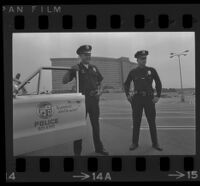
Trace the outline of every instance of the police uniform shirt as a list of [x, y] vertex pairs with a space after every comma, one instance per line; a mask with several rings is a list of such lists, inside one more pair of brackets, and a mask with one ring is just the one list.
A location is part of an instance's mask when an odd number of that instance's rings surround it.
[[[86, 67], [81, 63], [77, 65], [79, 65], [79, 89], [81, 93], [85, 94], [89, 94], [89, 92], [93, 90], [97, 90], [98, 88], [98, 87], [103, 79], [102, 75], [101, 74], [96, 66], [91, 64], [88, 64], [88, 68]], [[76, 76], [76, 72], [74, 69], [70, 75], [70, 79], [72, 79]]]
[[125, 83], [125, 92], [127, 96], [129, 94], [130, 84], [132, 80], [134, 83], [134, 90], [139, 91], [152, 92], [153, 94], [153, 89], [152, 84], [154, 79], [155, 83], [155, 86], [157, 94], [157, 95], [159, 98], [161, 93], [162, 87], [162, 85], [159, 77], [156, 70], [154, 68], [145, 66], [147, 67], [139, 68], [141, 67], [137, 67], [131, 71], [130, 72]]

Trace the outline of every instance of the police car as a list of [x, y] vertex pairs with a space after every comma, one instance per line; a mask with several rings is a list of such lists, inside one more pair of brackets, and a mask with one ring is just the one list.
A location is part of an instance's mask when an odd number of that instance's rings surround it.
[[[60, 93], [47, 92], [41, 91], [41, 78], [43, 71], [51, 70], [62, 71], [70, 70], [70, 67], [41, 67], [32, 74], [25, 80], [19, 84], [13, 81], [13, 148], [14, 156], [16, 156], [38, 151], [62, 144], [67, 144], [67, 148], [64, 149], [65, 155], [72, 155], [69, 153], [73, 151], [73, 155], [81, 155], [82, 148], [82, 144], [87, 144], [91, 136], [89, 128], [85, 118], [85, 97], [79, 92], [78, 71], [76, 75], [76, 92]], [[37, 76], [36, 85], [36, 89], [34, 93], [30, 93], [29, 91], [21, 91], [26, 89], [26, 87]]]

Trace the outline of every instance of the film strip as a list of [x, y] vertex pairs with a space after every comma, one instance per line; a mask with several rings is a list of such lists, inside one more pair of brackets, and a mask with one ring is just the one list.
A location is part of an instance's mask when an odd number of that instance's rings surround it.
[[[172, 4], [162, 5], [156, 4], [150, 5], [146, 4], [96, 5], [89, 4], [85, 5], [6, 5], [2, 7], [3, 11], [3, 38], [4, 70], [5, 118], [6, 165], [5, 176], [7, 182], [119, 182], [142, 181], [200, 181], [200, 148], [199, 143], [200, 139], [199, 114], [199, 87], [197, 75], [199, 67], [199, 44], [200, 38], [199, 33], [200, 29], [199, 20], [198, 21], [200, 4], [185, 5], [181, 4]], [[74, 155], [65, 153], [62, 148], [67, 146], [62, 146], [63, 142], [51, 146], [62, 145], [58, 148], [56, 148], [52, 151], [63, 151], [58, 155], [52, 154], [50, 150], [31, 154], [35, 149], [40, 150], [45, 147], [51, 147], [48, 145], [36, 148], [40, 142], [50, 140], [46, 144], [54, 143], [55, 136], [48, 136], [48, 130], [42, 130], [41, 126], [45, 126], [56, 128], [56, 124], [62, 119], [53, 118], [49, 119], [54, 112], [69, 112], [69, 108], [76, 109], [73, 105], [57, 105], [58, 111], [53, 110], [51, 106], [53, 98], [48, 100], [43, 96], [40, 100], [41, 104], [45, 101], [46, 105], [35, 106], [31, 113], [35, 117], [40, 116], [39, 125], [35, 119], [34, 128], [28, 131], [27, 126], [31, 118], [24, 117], [28, 114], [28, 108], [22, 105], [15, 116], [15, 111], [20, 101], [14, 105], [12, 86], [13, 73], [18, 69], [27, 70], [22, 66], [19, 68], [18, 60], [24, 58], [18, 56], [24, 53], [18, 50], [18, 36], [22, 36], [23, 41], [27, 47], [31, 45], [33, 50], [28, 54], [34, 53], [30, 61], [30, 69], [36, 63], [33, 59], [38, 54], [33, 52], [40, 44], [45, 47], [48, 48], [49, 40], [34, 46], [27, 41], [33, 41], [28, 39], [35, 34], [44, 34], [54, 34], [84, 34], [80, 38], [83, 44], [88, 44], [85, 38], [92, 39], [102, 33], [122, 34], [121, 37], [126, 37], [121, 33], [138, 33], [142, 34], [151, 33], [159, 33], [157, 37], [161, 37], [162, 33], [174, 33], [185, 34], [189, 33], [193, 34], [194, 41], [191, 45], [193, 48], [194, 74], [187, 74], [188, 76], [193, 75], [194, 79], [195, 101], [189, 101], [187, 107], [192, 110], [192, 116], [185, 117], [191, 110], [187, 111], [186, 106], [180, 106], [176, 109], [182, 109], [186, 112], [179, 117], [180, 121], [174, 120], [170, 120], [174, 126], [179, 122], [188, 124], [194, 123], [193, 127], [184, 126], [181, 130], [175, 130], [182, 127], [174, 127], [174, 136], [168, 141], [162, 142], [172, 144], [172, 146], [165, 154], [165, 148], [163, 153], [149, 153], [144, 150], [140, 153], [124, 154], [124, 144], [129, 148], [127, 143], [122, 142], [123, 144], [119, 153], [112, 153], [108, 155], [97, 154], [90, 154], [95, 150], [91, 150], [82, 155], [74, 149]], [[110, 135], [116, 131], [113, 128], [105, 129], [111, 141], [108, 147], [118, 147], [119, 139], [115, 141]], [[54, 57], [49, 49], [49, 59], [55, 57], [52, 61], [51, 65], [56, 64], [53, 60], [58, 61], [57, 57], [63, 58], [62, 55]], [[128, 122], [125, 120], [115, 120], [116, 116], [108, 120], [119, 126], [119, 122]], [[194, 148], [184, 147], [187, 143], [187, 139], [195, 139], [189, 144]], [[69, 37], [67, 41], [71, 44], [77, 43], [76, 48], [80, 42], [76, 41], [71, 41]], [[117, 138], [124, 137], [130, 133], [126, 132], [123, 136], [112, 134]], [[77, 115], [72, 116], [72, 120], [82, 115], [78, 112]], [[22, 126], [20, 118], [24, 118], [26, 124]], [[90, 34], [96, 34], [89, 37], [84, 36], [85, 33]], [[26, 94], [26, 100], [32, 99], [30, 95]], [[107, 49], [111, 50], [114, 45], [110, 44]], [[15, 127], [13, 123], [20, 124], [19, 128]], [[190, 130], [191, 134], [184, 133], [187, 129]], [[107, 51], [103, 50], [100, 56], [105, 57], [102, 53]], [[110, 109], [115, 111], [115, 105]], [[62, 135], [61, 132], [52, 135]], [[179, 151], [179, 146], [185, 150]], [[171, 128], [167, 132], [171, 135]], [[65, 118], [67, 124], [70, 120]], [[66, 36], [61, 36], [61, 41]], [[77, 122], [70, 121], [73, 125]], [[61, 46], [58, 43], [58, 51]], [[55, 65], [57, 71], [59, 65]], [[178, 111], [172, 109], [172, 113]], [[37, 129], [38, 134], [33, 133]], [[19, 153], [20, 150], [27, 153]], [[36, 134], [35, 138], [29, 139]], [[27, 83], [31, 80], [27, 78]], [[22, 101], [23, 105], [27, 101]], [[43, 137], [38, 136], [43, 133]], [[128, 143], [132, 143], [130, 138]], [[30, 144], [33, 148], [31, 152]], [[74, 139], [72, 134], [70, 138]], [[131, 107], [130, 110], [125, 112], [131, 112]], [[167, 137], [166, 133], [163, 138]], [[184, 34], [182, 40], [184, 42]], [[40, 66], [44, 66], [41, 62]], [[19, 140], [18, 144], [15, 140]], [[25, 148], [30, 150], [22, 150]], [[122, 49], [124, 46], [122, 42]]]

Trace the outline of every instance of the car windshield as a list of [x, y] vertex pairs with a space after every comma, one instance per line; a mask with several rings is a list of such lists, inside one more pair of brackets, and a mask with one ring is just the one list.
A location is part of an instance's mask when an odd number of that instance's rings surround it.
[[35, 74], [33, 74], [26, 80], [24, 80], [23, 84], [24, 84], [17, 92], [17, 90], [23, 82], [16, 80], [14, 77], [13, 82], [13, 93], [17, 93], [17, 96], [28, 95], [48, 94], [52, 94], [71, 93], [76, 93], [77, 91], [77, 84], [76, 79], [78, 78], [75, 78], [70, 82], [66, 84], [63, 84], [63, 78], [66, 73], [69, 73], [70, 69], [67, 69], [50, 68], [46, 69], [42, 69], [38, 70]]

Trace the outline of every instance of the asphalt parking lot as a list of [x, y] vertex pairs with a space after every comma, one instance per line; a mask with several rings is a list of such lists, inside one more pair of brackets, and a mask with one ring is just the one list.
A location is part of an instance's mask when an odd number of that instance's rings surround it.
[[[132, 116], [130, 103], [127, 101], [124, 93], [106, 93], [101, 96], [100, 105], [100, 126], [101, 138], [105, 148], [109, 153], [111, 155], [150, 155], [190, 155], [195, 154], [195, 96], [190, 94], [185, 96], [185, 103], [180, 102], [180, 97], [174, 97], [160, 98], [160, 101], [156, 105], [157, 114], [156, 121], [158, 137], [160, 146], [163, 148], [163, 151], [158, 151], [152, 148], [150, 134], [144, 112], [142, 120], [139, 141], [139, 147], [134, 151], [129, 151], [129, 147], [131, 143], [132, 133]], [[33, 156], [63, 156], [74, 155], [72, 154], [66, 154], [67, 144], [62, 144], [56, 146], [33, 152], [26, 154]], [[82, 155], [98, 156], [101, 154], [95, 154], [94, 152], [90, 121], [88, 116], [87, 120], [89, 128], [89, 141], [83, 144]]]
[[100, 105], [101, 113], [100, 119], [101, 131], [101, 137], [105, 147], [111, 155], [184, 155], [195, 154], [195, 97], [192, 95], [186, 95], [184, 103], [180, 102], [180, 98], [178, 96], [176, 97], [161, 98], [159, 102], [156, 105], [157, 115], [156, 120], [158, 135], [159, 142], [161, 147], [164, 148], [162, 152], [154, 150], [151, 146], [151, 141], [150, 134], [147, 121], [144, 112], [143, 115], [140, 133], [139, 144], [139, 148], [134, 151], [129, 151], [129, 147], [131, 143], [132, 133], [132, 118], [131, 107], [124, 94], [118, 93], [114, 94], [104, 94], [101, 99]]

